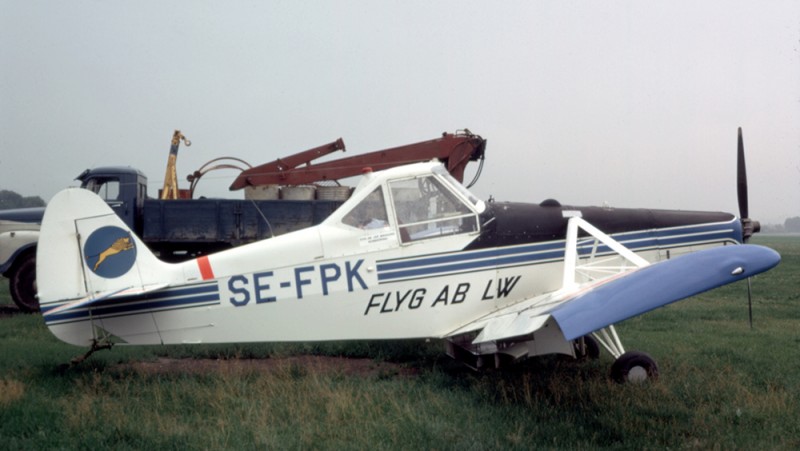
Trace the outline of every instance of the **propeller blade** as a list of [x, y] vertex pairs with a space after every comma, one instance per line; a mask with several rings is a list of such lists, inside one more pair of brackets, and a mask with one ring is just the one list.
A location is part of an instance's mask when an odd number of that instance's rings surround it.
[[[737, 156], [737, 192], [739, 211], [740, 217], [742, 221], [744, 234], [743, 238], [746, 243], [752, 234], [761, 228], [757, 221], [749, 220], [748, 190], [742, 130], [739, 126], [738, 131]], [[751, 278], [747, 277], [748, 310], [749, 324], [751, 331], [753, 328], [752, 297], [752, 291]]]
[[737, 159], [737, 188], [739, 212], [742, 219], [749, 218], [748, 197], [748, 191], [743, 142], [742, 132], [742, 128], [738, 127], [738, 134]]

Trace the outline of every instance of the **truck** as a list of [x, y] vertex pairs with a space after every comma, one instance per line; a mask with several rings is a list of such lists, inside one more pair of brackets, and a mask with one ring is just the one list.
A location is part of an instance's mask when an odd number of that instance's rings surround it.
[[[351, 188], [341, 185], [340, 180], [358, 175], [363, 171], [378, 170], [409, 163], [439, 159], [456, 179], [463, 181], [464, 169], [471, 160], [483, 163], [486, 140], [463, 129], [455, 134], [443, 133], [440, 138], [316, 164], [311, 161], [332, 152], [345, 150], [343, 140], [339, 140], [255, 167], [246, 164], [229, 189], [245, 191], [244, 199], [193, 198], [194, 188], [206, 170], [195, 171], [187, 177], [191, 183], [191, 189], [181, 190], [165, 185], [157, 199], [149, 197], [147, 176], [136, 168], [123, 166], [101, 167], [86, 170], [79, 175], [80, 187], [96, 192], [114, 211], [148, 246], [160, 258], [166, 261], [178, 262], [318, 224], [339, 207], [348, 198]], [[44, 207], [0, 211], [0, 273], [9, 280], [9, 291], [13, 301], [24, 313], [40, 310], [36, 296], [36, 248]], [[170, 151], [167, 180], [176, 179], [168, 174], [174, 169], [180, 132], [176, 130]], [[223, 164], [211, 168], [231, 168]]]

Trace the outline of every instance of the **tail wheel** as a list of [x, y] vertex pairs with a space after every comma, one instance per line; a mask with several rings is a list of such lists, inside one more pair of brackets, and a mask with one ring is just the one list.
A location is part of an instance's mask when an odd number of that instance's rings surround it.
[[630, 351], [623, 354], [614, 362], [611, 368], [611, 377], [615, 382], [622, 383], [626, 383], [631, 382], [636, 383], [640, 383], [657, 380], [658, 376], [658, 368], [656, 362], [646, 353], [634, 351]]
[[22, 312], [35, 312], [39, 311], [39, 303], [36, 295], [37, 291], [36, 286], [36, 258], [35, 253], [30, 253], [20, 257], [20, 261], [16, 263], [8, 274], [9, 282], [9, 289], [12, 299]]

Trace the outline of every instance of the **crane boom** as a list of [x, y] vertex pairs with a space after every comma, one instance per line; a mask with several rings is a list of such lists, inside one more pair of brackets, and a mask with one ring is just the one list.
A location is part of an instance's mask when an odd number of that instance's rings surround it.
[[[243, 171], [230, 186], [230, 190], [237, 190], [248, 186], [275, 185], [301, 185], [328, 180], [337, 180], [358, 175], [366, 168], [376, 171], [407, 164], [438, 159], [444, 163], [448, 170], [459, 182], [463, 182], [464, 170], [468, 162], [482, 159], [484, 155], [486, 140], [465, 130], [457, 134], [443, 133], [440, 138], [372, 152], [313, 165], [309, 156], [317, 157], [318, 149], [331, 147], [335, 144], [340, 143], [342, 139], [333, 143], [303, 152]], [[298, 163], [291, 167], [288, 163]], [[298, 167], [301, 163], [306, 166]]]
[[175, 130], [171, 142], [170, 153], [169, 153], [163, 187], [160, 194], [160, 199], [164, 200], [171, 199], [177, 199], [180, 197], [178, 183], [176, 165], [179, 146], [182, 139], [187, 147], [191, 145], [191, 142], [182, 134], [180, 130]]

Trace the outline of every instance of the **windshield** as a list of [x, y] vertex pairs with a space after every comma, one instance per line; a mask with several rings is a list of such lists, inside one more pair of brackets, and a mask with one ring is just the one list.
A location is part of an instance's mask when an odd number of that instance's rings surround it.
[[473, 232], [478, 230], [476, 215], [460, 198], [451, 191], [435, 176], [427, 176], [390, 182], [390, 190], [402, 242], [409, 242], [439, 236]]

